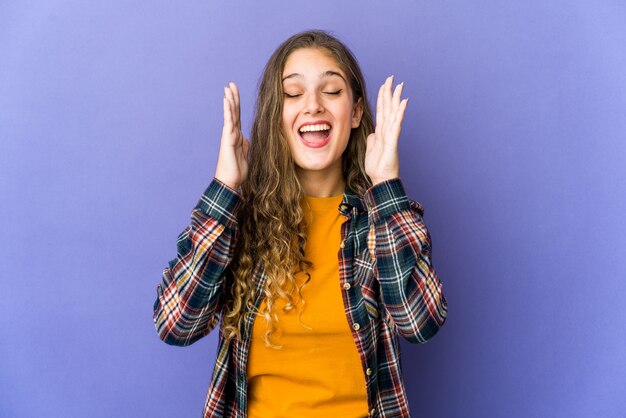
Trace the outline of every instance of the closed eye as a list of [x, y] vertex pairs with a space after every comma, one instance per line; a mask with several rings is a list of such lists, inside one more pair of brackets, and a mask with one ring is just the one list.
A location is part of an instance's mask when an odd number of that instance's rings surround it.
[[[284, 92], [284, 95], [288, 98], [294, 98], [302, 96], [302, 94], [291, 94]], [[324, 92], [325, 94], [334, 95], [338, 95], [344, 90], [340, 89], [339, 90], [330, 92]]]

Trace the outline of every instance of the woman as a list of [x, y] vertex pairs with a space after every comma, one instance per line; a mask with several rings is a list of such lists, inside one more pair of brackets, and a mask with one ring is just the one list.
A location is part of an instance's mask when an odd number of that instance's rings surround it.
[[323, 31], [307, 31], [290, 37], [272, 55], [262, 75], [250, 143], [243, 137], [240, 126], [239, 92], [234, 82], [225, 89], [223, 130], [215, 176], [192, 212], [191, 223], [178, 238], [178, 256], [165, 268], [154, 307], [154, 321], [161, 340], [172, 345], [189, 345], [208, 334], [221, 320], [217, 358], [204, 410], [204, 417], [321, 417], [409, 417], [409, 409], [402, 379], [398, 335], [414, 343], [425, 343], [444, 323], [448, 307], [432, 264], [430, 236], [423, 221], [423, 207], [407, 198], [400, 180], [397, 144], [408, 99], [401, 100], [402, 83], [393, 88], [393, 77], [388, 78], [378, 92], [375, 130], [367, 99], [364, 80], [356, 59], [342, 43]]

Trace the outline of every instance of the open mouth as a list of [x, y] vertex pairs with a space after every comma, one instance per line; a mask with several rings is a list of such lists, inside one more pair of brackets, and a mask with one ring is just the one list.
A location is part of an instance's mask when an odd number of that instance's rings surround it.
[[318, 123], [314, 124], [308, 124], [301, 126], [298, 131], [301, 141], [307, 146], [313, 148], [318, 148], [322, 147], [328, 143], [330, 139], [330, 132], [332, 128], [329, 123]]

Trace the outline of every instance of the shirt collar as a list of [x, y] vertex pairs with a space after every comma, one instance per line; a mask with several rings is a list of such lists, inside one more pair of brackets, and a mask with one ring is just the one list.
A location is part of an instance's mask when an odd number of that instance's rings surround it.
[[357, 210], [357, 213], [363, 211], [365, 206], [363, 201], [361, 197], [355, 192], [351, 189], [347, 187], [344, 193], [343, 199], [339, 206], [339, 210], [342, 215], [346, 216], [352, 212], [353, 208]]

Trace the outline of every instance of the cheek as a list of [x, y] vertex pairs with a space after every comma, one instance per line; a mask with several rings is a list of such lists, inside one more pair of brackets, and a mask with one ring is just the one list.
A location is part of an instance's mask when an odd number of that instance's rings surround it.
[[339, 108], [337, 110], [336, 116], [341, 119], [341, 147], [346, 148], [349, 141], [352, 129], [352, 107], [351, 102], [343, 105]]
[[288, 131], [292, 130], [294, 119], [293, 112], [287, 107], [283, 107], [282, 112], [282, 117], [281, 115], [282, 121], [283, 127], [284, 127], [286, 131]]
[[350, 103], [345, 103], [343, 104], [337, 108], [336, 112], [336, 116], [344, 122], [347, 123], [351, 123], [352, 109], [352, 107]]

